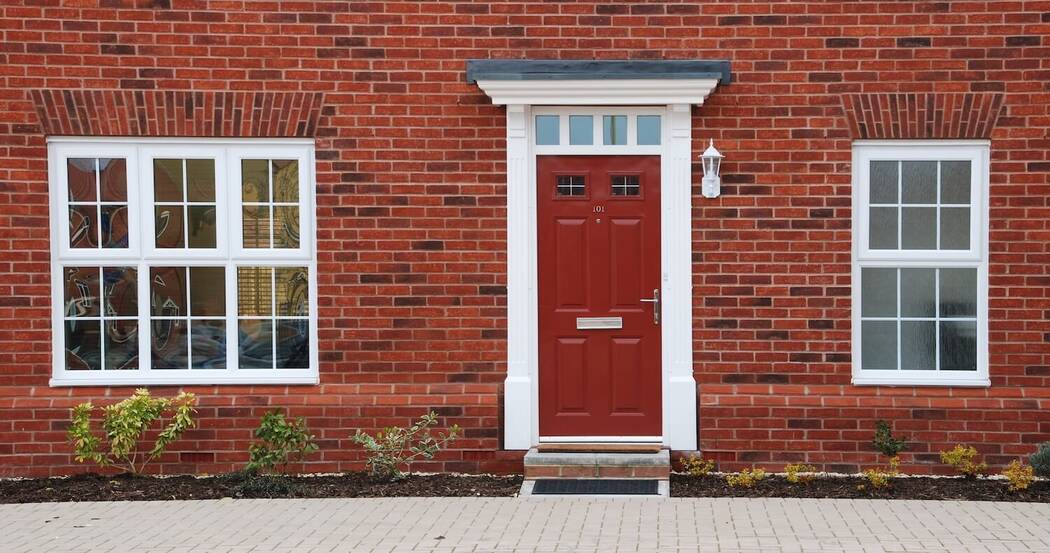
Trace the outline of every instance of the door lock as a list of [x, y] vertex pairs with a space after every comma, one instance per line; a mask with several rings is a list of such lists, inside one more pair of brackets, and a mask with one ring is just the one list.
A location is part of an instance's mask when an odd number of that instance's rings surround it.
[[640, 299], [641, 302], [653, 304], [653, 319], [654, 325], [659, 325], [660, 319], [661, 303], [660, 294], [660, 290], [657, 288], [653, 290], [653, 298], [644, 298]]

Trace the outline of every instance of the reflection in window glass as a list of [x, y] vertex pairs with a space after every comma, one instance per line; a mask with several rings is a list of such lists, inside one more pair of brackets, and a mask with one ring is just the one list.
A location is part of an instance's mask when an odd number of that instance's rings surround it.
[[661, 117], [658, 115], [641, 115], [636, 118], [637, 132], [637, 145], [659, 145], [661, 142]]
[[137, 271], [132, 267], [67, 266], [62, 269], [64, 294], [63, 321], [64, 332], [65, 366], [66, 370], [133, 370], [138, 368]]
[[569, 135], [571, 145], [593, 145], [593, 137], [594, 127], [593, 116], [587, 115], [571, 115], [569, 118]]
[[557, 177], [556, 192], [558, 196], [584, 196], [586, 192], [586, 178], [582, 175], [560, 175]]
[[263, 369], [308, 368], [310, 356], [309, 341], [309, 275], [307, 267], [293, 266], [289, 267], [239, 267], [237, 279], [238, 287], [238, 346], [239, 366], [243, 369]]
[[247, 160], [242, 160], [242, 248], [255, 248], [299, 249], [301, 243], [299, 203], [299, 173], [298, 160]]
[[605, 145], [627, 145], [627, 115], [605, 115], [603, 118], [603, 139]]
[[215, 161], [211, 159], [158, 159], [153, 159], [155, 247], [161, 249], [213, 249], [217, 247], [217, 218]]
[[613, 196], [640, 196], [640, 181], [638, 175], [613, 175], [611, 178], [611, 192]]
[[151, 352], [154, 369], [226, 369], [225, 306], [225, 267], [193, 267], [152, 267], [150, 286], [151, 318]]
[[69, 202], [69, 246], [73, 249], [85, 249], [110, 248], [125, 249], [129, 247], [127, 164], [124, 158], [67, 158], [66, 163], [67, 195]]

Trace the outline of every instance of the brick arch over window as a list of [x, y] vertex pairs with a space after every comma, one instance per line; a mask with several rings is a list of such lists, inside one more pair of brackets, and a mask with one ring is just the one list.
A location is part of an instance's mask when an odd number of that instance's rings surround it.
[[41, 123], [41, 132], [48, 136], [151, 136], [184, 137], [286, 137], [308, 138], [316, 135], [324, 94], [311, 92], [264, 92], [81, 90], [37, 90], [28, 91]]
[[873, 93], [869, 94], [849, 94], [842, 97], [852, 139], [989, 139], [1003, 107], [1004, 95], [996, 93]]

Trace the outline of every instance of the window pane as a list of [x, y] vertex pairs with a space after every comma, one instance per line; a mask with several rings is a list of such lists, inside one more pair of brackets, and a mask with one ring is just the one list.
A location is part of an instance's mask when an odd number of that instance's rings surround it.
[[184, 221], [183, 221], [185, 206], [179, 205], [172, 206], [155, 206], [155, 244], [157, 248], [183, 248], [185, 244], [184, 239]]
[[188, 369], [186, 320], [182, 319], [152, 319], [151, 324], [152, 369]]
[[897, 295], [897, 270], [892, 268], [861, 268], [861, 284], [862, 288], [861, 299], [862, 304], [861, 309], [862, 317], [896, 317]]
[[862, 337], [861, 341], [862, 369], [885, 370], [897, 370], [897, 321], [862, 321], [861, 332]]
[[208, 316], [225, 316], [225, 267], [189, 267], [190, 287], [190, 315], [195, 317]]
[[183, 159], [154, 159], [154, 202], [180, 202], [184, 200], [183, 191]]
[[309, 368], [309, 321], [304, 319], [277, 319], [277, 368]]
[[936, 345], [936, 323], [932, 321], [901, 321], [901, 370], [934, 370], [936, 363], [935, 349]]
[[238, 320], [239, 352], [239, 367], [245, 369], [268, 369], [273, 368], [273, 354], [272, 319], [261, 319], [245, 320]]
[[186, 162], [187, 184], [187, 200], [193, 202], [215, 202], [215, 161], [212, 159], [188, 159]]
[[638, 175], [613, 175], [611, 178], [611, 192], [613, 196], [640, 196], [640, 181]]
[[970, 208], [965, 207], [959, 208], [950, 207], [941, 209], [940, 232], [941, 250], [968, 250], [970, 246]]
[[133, 317], [138, 315], [137, 302], [137, 269], [133, 267], [105, 267], [103, 271], [103, 284], [105, 295], [105, 316], [112, 317]]
[[242, 243], [244, 248], [270, 248], [270, 231], [269, 206], [244, 206], [242, 212]]
[[273, 232], [274, 230], [273, 245], [274, 248], [299, 248], [300, 244], [299, 213], [299, 208], [296, 206], [274, 206]]
[[273, 170], [273, 189], [274, 201], [279, 202], [293, 203], [298, 202], [299, 194], [298, 160], [272, 160]]
[[942, 161], [941, 166], [941, 193], [940, 204], [969, 204], [971, 196], [970, 192], [971, 178], [971, 161]]
[[237, 286], [238, 314], [244, 316], [270, 316], [272, 312], [272, 270], [268, 267], [238, 267], [237, 272]]
[[605, 145], [623, 145], [627, 144], [627, 115], [607, 115], [603, 117], [603, 137]]
[[138, 359], [138, 343], [137, 328], [138, 324], [136, 320], [107, 320], [105, 324], [105, 370], [135, 370], [139, 368]]
[[226, 368], [226, 325], [224, 320], [192, 320], [191, 325], [191, 369], [215, 369], [222, 370]]
[[66, 320], [63, 325], [65, 332], [65, 369], [70, 370], [101, 370], [100, 320]]
[[659, 115], [650, 115], [646, 116], [638, 116], [636, 120], [637, 128], [637, 145], [659, 145], [661, 142], [661, 119]]
[[186, 269], [182, 267], [151, 267], [150, 272], [150, 292], [151, 312], [153, 316], [178, 317], [186, 316], [188, 312], [186, 298]]
[[536, 118], [536, 145], [559, 145], [559, 116], [555, 115], [538, 115]]
[[102, 205], [101, 210], [100, 227], [102, 243], [102, 247], [107, 248], [128, 248], [129, 242], [128, 209], [126, 205]]
[[869, 249], [898, 249], [897, 229], [898, 223], [897, 218], [898, 208], [894, 207], [874, 207], [869, 210], [870, 215], [869, 224]]
[[936, 249], [936, 208], [926, 208], [902, 207], [901, 246], [904, 250], [914, 249]]
[[216, 235], [217, 231], [216, 222], [216, 210], [215, 206], [202, 206], [194, 205], [188, 207], [189, 213], [188, 229], [189, 233], [189, 248], [216, 248]]
[[96, 158], [68, 158], [67, 163], [67, 185], [70, 202], [93, 202], [97, 200], [96, 185]]
[[64, 317], [100, 317], [100, 300], [99, 267], [65, 267], [64, 272]]
[[76, 249], [90, 249], [97, 248], [99, 235], [97, 205], [84, 205], [82, 206], [70, 206], [69, 212], [70, 247]]
[[570, 115], [569, 119], [570, 145], [593, 145], [593, 117], [589, 115]]
[[558, 196], [584, 196], [586, 188], [586, 180], [584, 175], [561, 175], [557, 177], [556, 191]]
[[245, 159], [241, 161], [242, 171], [242, 202], [266, 202], [270, 201], [268, 174], [268, 160]]
[[977, 353], [976, 340], [976, 321], [941, 321], [940, 326], [940, 370], [965, 370], [972, 371], [976, 370], [976, 357]]
[[106, 158], [99, 159], [100, 173], [100, 182], [101, 200], [105, 202], [127, 202], [127, 187], [126, 160], [122, 158], [110, 159]]
[[900, 285], [901, 297], [901, 317], [936, 317], [936, 300], [935, 277], [936, 270], [927, 268], [913, 269], [901, 269], [901, 281]]
[[870, 203], [877, 204], [894, 204], [898, 203], [898, 169], [899, 163], [896, 161], [871, 161], [869, 168], [870, 189], [869, 194]]
[[286, 316], [309, 316], [309, 290], [308, 271], [306, 267], [276, 267], [276, 303], [277, 315]]
[[940, 316], [945, 317], [976, 317], [977, 287], [977, 268], [943, 268], [939, 270], [940, 286]]
[[937, 202], [937, 162], [931, 161], [903, 161], [902, 166], [902, 204], [933, 204]]

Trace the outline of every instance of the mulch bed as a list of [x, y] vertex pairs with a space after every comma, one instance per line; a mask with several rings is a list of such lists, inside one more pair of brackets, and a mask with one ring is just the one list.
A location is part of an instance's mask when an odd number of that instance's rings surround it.
[[0, 503], [62, 502], [67, 501], [139, 501], [236, 498], [431, 497], [508, 497], [516, 495], [522, 483], [521, 476], [497, 476], [413, 475], [394, 481], [374, 477], [366, 473], [349, 473], [341, 475], [296, 477], [265, 476], [249, 477], [242, 474], [233, 474], [214, 477], [173, 476], [164, 478], [85, 474], [66, 478], [14, 480], [0, 480]]
[[1026, 491], [1008, 492], [1006, 480], [912, 477], [892, 479], [888, 488], [873, 491], [865, 478], [857, 477], [829, 477], [817, 478], [807, 483], [792, 484], [782, 476], [768, 476], [752, 488], [728, 487], [723, 476], [711, 475], [701, 477], [678, 474], [671, 474], [671, 497], [751, 497], [877, 499], [956, 500], [1031, 502], [1050, 502], [1050, 481], [1036, 481]]

